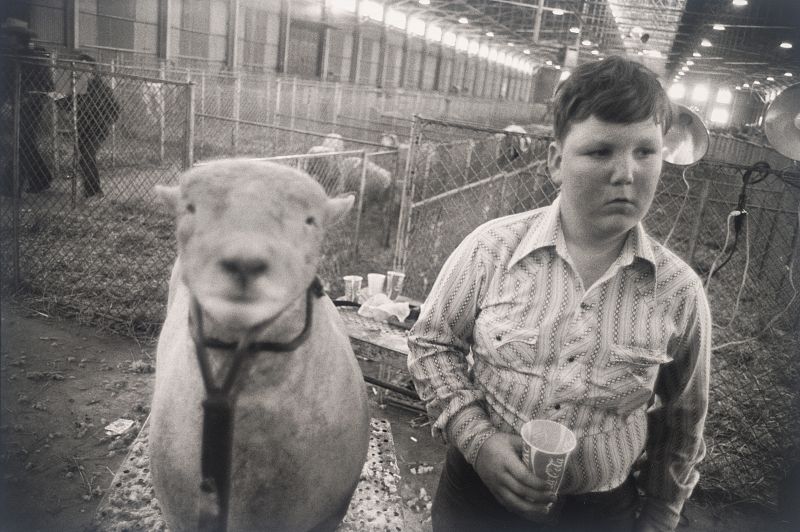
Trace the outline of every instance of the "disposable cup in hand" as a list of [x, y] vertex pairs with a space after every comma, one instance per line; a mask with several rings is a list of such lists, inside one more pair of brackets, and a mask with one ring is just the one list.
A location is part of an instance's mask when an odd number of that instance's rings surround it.
[[347, 301], [358, 302], [358, 294], [361, 288], [363, 278], [361, 276], [353, 275], [343, 276], [344, 286], [344, 296]]
[[557, 422], [537, 419], [529, 421], [522, 426], [521, 435], [523, 442], [523, 461], [536, 476], [545, 481], [548, 489], [553, 495], [557, 494], [563, 477], [567, 461], [570, 454], [576, 446], [576, 438], [573, 432], [565, 426]]
[[405, 274], [398, 271], [388, 271], [386, 275], [386, 293], [389, 298], [394, 301], [400, 294], [402, 290]]
[[374, 273], [370, 273], [367, 275], [368, 283], [368, 293], [370, 296], [378, 294], [383, 293], [384, 285], [386, 277], [384, 274]]

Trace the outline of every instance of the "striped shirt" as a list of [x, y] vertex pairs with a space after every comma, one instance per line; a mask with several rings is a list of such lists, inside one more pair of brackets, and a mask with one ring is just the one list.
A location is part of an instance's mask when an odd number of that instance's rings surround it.
[[640, 223], [630, 231], [620, 255], [605, 273], [587, 291], [573, 266], [562, 234], [557, 200], [552, 206], [493, 220], [472, 231], [446, 261], [409, 336], [409, 369], [432, 418], [432, 433], [455, 445], [472, 465], [483, 442], [498, 431], [518, 433], [524, 422], [534, 418], [550, 419], [569, 426], [577, 436], [578, 446], [570, 457], [560, 493], [577, 494], [614, 489], [626, 479], [645, 448], [648, 458], [638, 482], [648, 495], [642, 518], [663, 529], [675, 529], [682, 507], [699, 478], [696, 467], [706, 451], [702, 435], [708, 400], [711, 318], [702, 283], [689, 266], [646, 234]]

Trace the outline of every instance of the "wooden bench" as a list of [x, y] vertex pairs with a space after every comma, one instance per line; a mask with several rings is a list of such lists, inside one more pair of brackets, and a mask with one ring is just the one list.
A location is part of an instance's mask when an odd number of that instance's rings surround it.
[[[346, 516], [338, 530], [342, 532], [402, 532], [405, 528], [399, 485], [400, 478], [390, 424], [387, 420], [372, 418], [367, 460]], [[94, 517], [94, 529], [103, 532], [165, 531], [167, 527], [162, 517], [152, 485], [148, 450], [149, 418], [144, 424], [103, 498]]]

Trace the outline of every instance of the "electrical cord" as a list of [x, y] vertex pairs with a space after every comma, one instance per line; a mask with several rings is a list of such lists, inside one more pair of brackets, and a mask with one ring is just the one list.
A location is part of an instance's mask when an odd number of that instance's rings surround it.
[[663, 242], [663, 246], [666, 247], [669, 241], [679, 222], [684, 208], [687, 202], [689, 196], [690, 190], [690, 186], [688, 181], [686, 177], [686, 173], [690, 166], [685, 166], [682, 172], [682, 178], [686, 188], [684, 196], [681, 205], [670, 230], [668, 234]]

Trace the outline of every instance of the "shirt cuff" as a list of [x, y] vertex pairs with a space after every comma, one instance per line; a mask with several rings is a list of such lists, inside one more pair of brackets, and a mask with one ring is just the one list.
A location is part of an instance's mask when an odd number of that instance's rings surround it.
[[680, 510], [676, 511], [673, 505], [658, 499], [647, 497], [643, 506], [639, 519], [639, 521], [653, 525], [658, 530], [664, 532], [672, 532], [677, 528], [680, 518]]
[[499, 431], [492, 425], [484, 409], [474, 405], [465, 408], [456, 414], [448, 423], [448, 441], [455, 445], [470, 464], [474, 466], [480, 448], [487, 439]]

